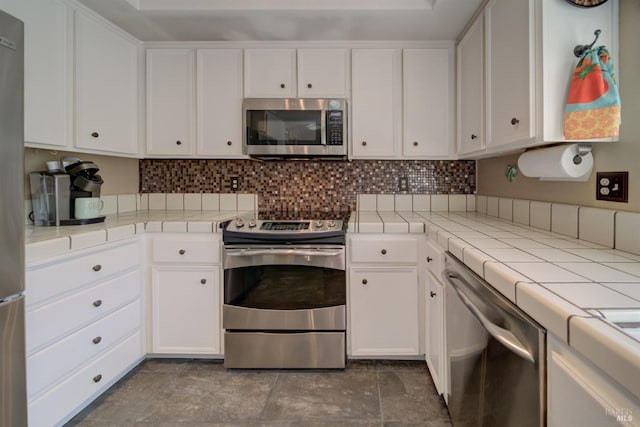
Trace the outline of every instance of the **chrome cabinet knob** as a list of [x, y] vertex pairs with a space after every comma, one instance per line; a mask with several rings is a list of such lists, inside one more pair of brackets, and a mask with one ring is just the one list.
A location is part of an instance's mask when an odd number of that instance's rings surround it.
[[92, 267], [93, 272], [94, 271], [97, 272], [101, 270], [102, 268], [103, 267], [99, 264], [98, 264]]
[[511, 124], [515, 126], [516, 125], [519, 123], [519, 119], [518, 119], [515, 117], [513, 117], [510, 122]]
[[227, 141], [227, 145], [230, 146], [232, 145], [232, 141]]
[[436, 293], [435, 293], [431, 291], [430, 292], [430, 297], [433, 298], [436, 296]]
[[386, 249], [382, 249], [381, 252], [382, 255], [386, 255], [387, 254], [387, 250]]
[[413, 144], [414, 147], [417, 147], [419, 145], [418, 141], [414, 141]]
[[97, 132], [92, 132], [91, 135], [93, 138], [97, 138], [99, 137], [99, 133]]
[[98, 336], [96, 337], [91, 341], [95, 344], [99, 344], [102, 340], [101, 336]]
[[282, 84], [281, 82], [280, 87], [284, 89], [286, 86], [283, 82]]
[[180, 255], [184, 255], [186, 252], [186, 250], [182, 249], [181, 249], [178, 251]]
[[177, 142], [176, 140], [176, 145], [180, 146], [181, 144], [182, 146], [182, 143], [179, 139]]
[[96, 307], [100, 307], [102, 304], [102, 300], [97, 300], [93, 302], [93, 306]]
[[100, 374], [93, 377], [93, 381], [96, 383], [100, 382], [102, 378], [102, 375]]
[[428, 257], [426, 258], [427, 262], [431, 262], [433, 259], [430, 257]]
[[470, 138], [473, 140], [477, 139], [478, 137], [477, 135], [473, 134], [472, 134]]
[[307, 86], [309, 89], [313, 87], [311, 83], [307, 84]]
[[367, 279], [362, 279], [362, 284], [365, 285], [369, 282], [368, 281]]
[[362, 146], [366, 146], [367, 144], [367, 142], [366, 141], [362, 141], [361, 145], [362, 143]]
[[204, 285], [205, 283], [206, 285], [207, 280], [203, 278], [203, 279], [200, 280], [200, 283]]

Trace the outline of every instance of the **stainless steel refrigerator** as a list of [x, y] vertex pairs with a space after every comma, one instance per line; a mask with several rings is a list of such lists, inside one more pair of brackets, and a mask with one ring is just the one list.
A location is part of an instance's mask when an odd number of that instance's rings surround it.
[[0, 426], [26, 426], [27, 422], [25, 353], [24, 300], [24, 159], [24, 110], [23, 101], [24, 83], [24, 30], [22, 22], [0, 10]]

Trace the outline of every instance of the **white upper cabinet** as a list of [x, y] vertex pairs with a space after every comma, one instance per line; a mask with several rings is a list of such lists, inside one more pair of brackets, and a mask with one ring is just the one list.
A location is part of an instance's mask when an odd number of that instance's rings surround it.
[[242, 119], [241, 115], [243, 95], [242, 83], [243, 58], [241, 49], [197, 49], [197, 155], [236, 158], [242, 157]]
[[[592, 43], [595, 29], [603, 31], [596, 45], [607, 45], [616, 65], [618, 48], [618, 0], [612, 0], [593, 8], [577, 7], [564, 0], [489, 0], [484, 11], [484, 42], [481, 41], [482, 25], [479, 20], [473, 24], [458, 45], [458, 91], [459, 97], [458, 114], [458, 153], [470, 157], [483, 157], [502, 154], [533, 146], [565, 141], [563, 134], [564, 113], [571, 76], [578, 62], [573, 53], [574, 46]], [[484, 133], [478, 123], [478, 103], [483, 93], [477, 89], [479, 74], [484, 71]], [[472, 135], [478, 135], [477, 139], [470, 140]]]
[[486, 147], [501, 146], [533, 137], [533, 94], [535, 81], [534, 60], [533, 54], [535, 46], [534, 41], [533, 0], [490, 0], [485, 10], [486, 24], [487, 83], [486, 114], [487, 112]]
[[193, 154], [195, 126], [194, 119], [194, 52], [190, 49], [147, 49], [147, 155], [167, 155], [184, 156]]
[[484, 82], [484, 34], [483, 15], [480, 15], [473, 24], [457, 46], [457, 79], [458, 89], [457, 93], [458, 101], [457, 118], [458, 130], [457, 134], [458, 144], [458, 153], [463, 154], [475, 152], [484, 149], [484, 98], [483, 94]]
[[398, 157], [401, 128], [402, 107], [401, 98], [401, 51], [397, 49], [352, 49], [352, 153], [354, 158], [393, 158]]
[[76, 148], [137, 155], [138, 149], [138, 46], [132, 39], [125, 37], [122, 33], [89, 15], [76, 10]]
[[244, 76], [244, 82], [245, 96], [250, 98], [273, 97], [278, 97], [287, 98], [296, 97], [296, 49], [245, 49], [244, 54], [245, 63]]
[[25, 22], [24, 93], [25, 142], [27, 146], [36, 147], [52, 146], [56, 149], [64, 148], [72, 145], [71, 114], [71, 94], [73, 58], [70, 48], [72, 44], [70, 26], [70, 12], [65, 4], [56, 0], [0, 0], [0, 8]]
[[344, 98], [348, 97], [350, 80], [349, 73], [349, 57], [347, 49], [299, 49], [297, 53], [298, 67], [297, 65], [298, 77], [298, 96], [302, 98], [310, 97], [331, 98]]
[[453, 153], [454, 104], [453, 99], [454, 87], [452, 49], [446, 48], [432, 48], [428, 49], [403, 49], [403, 153], [404, 157], [419, 158], [436, 158], [451, 157]]

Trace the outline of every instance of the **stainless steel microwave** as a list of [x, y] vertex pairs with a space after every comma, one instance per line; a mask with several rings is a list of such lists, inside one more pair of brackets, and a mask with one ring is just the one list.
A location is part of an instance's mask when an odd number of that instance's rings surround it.
[[297, 98], [266, 99], [262, 98], [246, 98], [243, 103], [243, 153], [252, 156], [266, 158], [284, 158], [289, 157], [310, 158], [317, 157], [346, 158], [348, 150], [347, 131], [347, 99]]

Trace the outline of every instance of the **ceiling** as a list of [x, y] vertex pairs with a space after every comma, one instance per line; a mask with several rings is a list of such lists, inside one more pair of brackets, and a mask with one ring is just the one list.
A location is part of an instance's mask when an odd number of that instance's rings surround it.
[[357, 41], [380, 40], [417, 40], [455, 40], [484, 0], [78, 0], [83, 4], [96, 12], [142, 41], [306, 41], [310, 40], [327, 41], [352, 40]]

